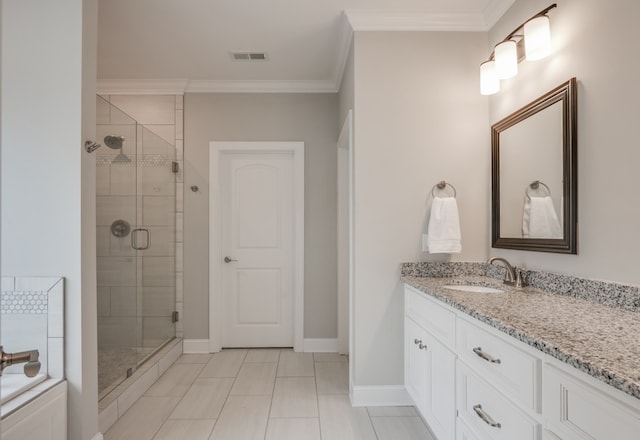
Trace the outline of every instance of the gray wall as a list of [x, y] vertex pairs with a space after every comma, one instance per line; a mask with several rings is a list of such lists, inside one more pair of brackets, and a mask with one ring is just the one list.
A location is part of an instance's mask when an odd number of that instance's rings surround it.
[[95, 138], [95, 109], [97, 30], [97, 0], [54, 2], [38, 0], [26, 2], [15, 0], [2, 3], [2, 100], [1, 104], [2, 130], [2, 232], [2, 274], [6, 276], [61, 276], [65, 278], [65, 376], [68, 381], [68, 439], [81, 440], [93, 438], [98, 431], [96, 317], [95, 157], [87, 154], [82, 147], [83, 141]]
[[[186, 94], [185, 99], [185, 222], [184, 245], [184, 330], [186, 339], [208, 339], [208, 301], [209, 266], [208, 257], [209, 229], [208, 209], [209, 161], [209, 141], [305, 141], [305, 299], [304, 338], [333, 338], [337, 337], [336, 199], [338, 116], [338, 94]], [[196, 193], [189, 190], [191, 185], [199, 185], [200, 191]]]
[[355, 317], [355, 348], [353, 357], [356, 386], [403, 385], [403, 291], [399, 276], [401, 262], [409, 261], [443, 259], [448, 257], [423, 254], [420, 247], [432, 186], [440, 180], [451, 182], [457, 189], [462, 231], [462, 252], [451, 259], [465, 261], [484, 260], [488, 253], [490, 163], [487, 99], [479, 94], [478, 65], [487, 54], [486, 34], [447, 32], [356, 32], [354, 46], [355, 96]]
[[[493, 254], [506, 257], [513, 263], [527, 267], [622, 282], [640, 284], [640, 274], [635, 263], [640, 242], [638, 191], [640, 187], [640, 150], [637, 146], [640, 133], [638, 118], [640, 63], [637, 58], [640, 29], [636, 22], [640, 12], [640, 3], [628, 0], [601, 1], [597, 0], [561, 0], [550, 14], [554, 52], [550, 57], [536, 62], [523, 62], [519, 65], [520, 73], [515, 78], [502, 82], [502, 91], [490, 98], [490, 123], [496, 122], [515, 110], [574, 76], [578, 79], [578, 221], [578, 256], [492, 249]], [[525, 19], [548, 6], [548, 2], [540, 0], [518, 0], [490, 32], [490, 44], [500, 40]]]

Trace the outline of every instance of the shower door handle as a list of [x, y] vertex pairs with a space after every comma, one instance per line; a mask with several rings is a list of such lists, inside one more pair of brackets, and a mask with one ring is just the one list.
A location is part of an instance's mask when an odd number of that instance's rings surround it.
[[[144, 250], [149, 249], [150, 245], [150, 233], [149, 229], [145, 228], [136, 228], [131, 231], [131, 245], [134, 250]], [[146, 244], [142, 246], [138, 246], [138, 239], [137, 239], [139, 231], [146, 232]]]

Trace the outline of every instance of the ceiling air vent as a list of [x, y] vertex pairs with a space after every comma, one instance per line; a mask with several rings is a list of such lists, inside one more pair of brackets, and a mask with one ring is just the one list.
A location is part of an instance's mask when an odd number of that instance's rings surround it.
[[267, 61], [268, 59], [267, 54], [263, 52], [231, 52], [231, 56], [234, 61]]

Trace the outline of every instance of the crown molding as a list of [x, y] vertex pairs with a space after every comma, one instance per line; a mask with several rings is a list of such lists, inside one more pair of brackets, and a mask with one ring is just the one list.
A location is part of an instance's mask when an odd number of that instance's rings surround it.
[[480, 13], [449, 14], [437, 13], [393, 12], [354, 10], [346, 10], [345, 14], [351, 26], [354, 31], [486, 31], [487, 27], [484, 14]]
[[112, 80], [98, 80], [97, 87], [97, 94], [104, 95], [182, 95], [186, 93], [337, 93], [336, 81], [325, 80], [309, 81], [271, 81], [267, 80], [255, 81], [197, 80], [126, 80], [122, 79]]
[[170, 79], [166, 80], [154, 79], [99, 79], [97, 82], [97, 93], [101, 95], [125, 95], [129, 94], [144, 95], [183, 95], [188, 83], [187, 79]]

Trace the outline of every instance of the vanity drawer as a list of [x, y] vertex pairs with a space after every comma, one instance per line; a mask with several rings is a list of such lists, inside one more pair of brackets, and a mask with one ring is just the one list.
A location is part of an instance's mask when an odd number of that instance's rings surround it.
[[458, 319], [456, 332], [457, 336], [456, 350], [460, 358], [497, 388], [526, 409], [530, 409], [539, 413], [541, 409], [541, 359], [519, 348], [505, 338], [499, 337], [464, 319]]
[[542, 429], [541, 424], [521, 410], [489, 384], [472, 372], [462, 362], [458, 361], [457, 370], [457, 387], [458, 391], [457, 402], [459, 416], [471, 428], [476, 431], [484, 438], [494, 440], [540, 440]]
[[455, 316], [454, 312], [444, 307], [434, 300], [429, 299], [425, 294], [418, 291], [409, 286], [405, 286], [405, 314], [415, 320], [448, 347], [454, 347], [455, 339]]

